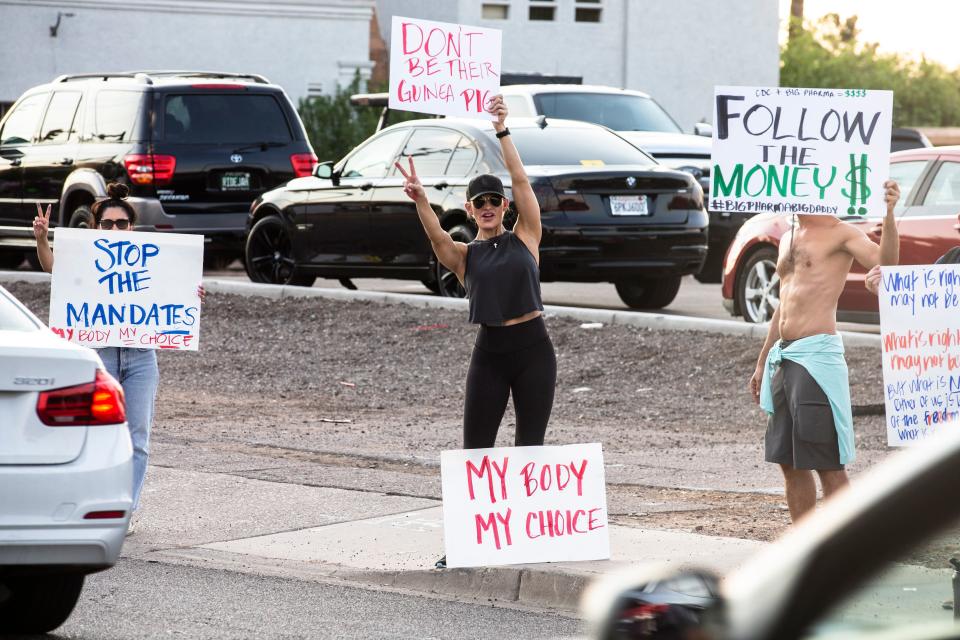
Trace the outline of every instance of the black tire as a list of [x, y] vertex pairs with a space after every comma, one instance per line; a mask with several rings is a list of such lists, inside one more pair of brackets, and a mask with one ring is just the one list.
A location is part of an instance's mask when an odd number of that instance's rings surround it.
[[[465, 289], [456, 276], [438, 261], [436, 261], [435, 272], [439, 296], [446, 297], [462, 298], [466, 297], [466, 293]], [[466, 224], [460, 224], [450, 228], [449, 233], [454, 241], [468, 243], [472, 241], [476, 235], [475, 229]]]
[[54, 630], [65, 622], [73, 610], [81, 592], [85, 575], [77, 573], [33, 576], [12, 576], [2, 579], [11, 596], [0, 604], [0, 633], [41, 634]]
[[[438, 281], [435, 279], [422, 279], [421, 282], [426, 288], [434, 294], [439, 294], [440, 290]], [[436, 271], [435, 264], [433, 268], [434, 274]]]
[[292, 253], [292, 246], [287, 228], [278, 216], [272, 215], [261, 219], [254, 224], [246, 240], [245, 253], [245, 266], [250, 279], [255, 282], [271, 284], [306, 286], [312, 286], [316, 279], [314, 275], [300, 273]]
[[761, 323], [769, 321], [779, 304], [779, 277], [776, 272], [777, 250], [770, 246], [764, 246], [749, 254], [737, 276], [734, 293], [737, 305], [745, 321], [752, 323]]
[[678, 276], [668, 276], [659, 278], [641, 278], [629, 281], [622, 281], [615, 283], [617, 292], [622, 301], [629, 307], [633, 309], [658, 309], [666, 307], [676, 298], [682, 279]]
[[37, 255], [36, 251], [28, 251], [25, 255], [28, 264], [31, 269], [35, 271], [43, 271], [42, 266]]
[[21, 265], [24, 260], [24, 252], [17, 250], [2, 250], [0, 253], [0, 270], [15, 270]]
[[94, 217], [89, 205], [85, 204], [80, 204], [71, 213], [69, 221], [69, 226], [75, 228], [94, 228]]

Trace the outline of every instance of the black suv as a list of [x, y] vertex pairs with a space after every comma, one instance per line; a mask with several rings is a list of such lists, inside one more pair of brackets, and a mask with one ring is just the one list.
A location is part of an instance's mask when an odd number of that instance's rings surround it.
[[[208, 266], [222, 265], [241, 255], [245, 223], [251, 202], [259, 195], [294, 178], [311, 175], [317, 160], [297, 113], [283, 89], [256, 75], [192, 71], [154, 71], [62, 76], [48, 84], [28, 90], [0, 122], [0, 226], [28, 226], [39, 204], [53, 204], [52, 225], [89, 226], [91, 203], [104, 196], [106, 182], [117, 181], [130, 185], [130, 202], [138, 211], [138, 229], [205, 234], [207, 241], [205, 256]], [[15, 267], [23, 258], [23, 249], [0, 251], [0, 267]]]

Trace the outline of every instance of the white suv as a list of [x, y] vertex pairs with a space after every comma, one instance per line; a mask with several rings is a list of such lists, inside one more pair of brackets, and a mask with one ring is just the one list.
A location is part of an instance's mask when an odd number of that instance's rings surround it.
[[86, 575], [115, 565], [123, 543], [132, 504], [132, 448], [126, 422], [123, 392], [119, 384], [105, 371], [96, 352], [60, 339], [10, 294], [0, 286], [0, 633], [43, 633], [59, 627], [73, 611]]

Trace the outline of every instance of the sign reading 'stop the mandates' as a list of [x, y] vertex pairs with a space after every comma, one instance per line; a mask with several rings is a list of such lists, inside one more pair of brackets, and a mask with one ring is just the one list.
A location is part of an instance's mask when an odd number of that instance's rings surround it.
[[494, 119], [484, 108], [486, 100], [499, 93], [501, 66], [501, 30], [406, 18], [394, 16], [392, 22], [389, 108], [442, 115]]
[[888, 179], [892, 123], [893, 92], [880, 90], [717, 87], [715, 91], [711, 186], [709, 208], [716, 211], [765, 212], [846, 216], [882, 215], [885, 211], [883, 183]]

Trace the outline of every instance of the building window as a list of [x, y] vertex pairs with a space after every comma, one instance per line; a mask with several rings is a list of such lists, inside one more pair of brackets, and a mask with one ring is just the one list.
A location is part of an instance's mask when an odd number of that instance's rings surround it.
[[575, 22], [590, 22], [597, 23], [601, 22], [601, 17], [602, 11], [601, 0], [576, 0], [575, 11]]
[[529, 8], [529, 20], [534, 21], [555, 21], [555, 16], [556, 8], [554, 0], [531, 0]]
[[509, 13], [509, 5], [500, 3], [484, 3], [482, 6], [482, 19], [491, 20], [504, 20], [508, 19]]

